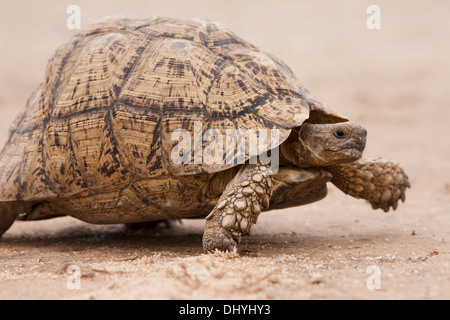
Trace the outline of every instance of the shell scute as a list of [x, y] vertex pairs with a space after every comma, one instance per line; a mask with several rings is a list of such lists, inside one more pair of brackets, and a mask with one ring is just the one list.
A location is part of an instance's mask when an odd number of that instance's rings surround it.
[[[229, 153], [223, 144], [222, 163], [200, 163], [196, 160], [201, 151], [210, 148], [214, 140], [205, 132], [220, 133], [225, 138], [228, 129], [279, 130], [279, 145], [287, 138], [292, 128], [299, 126], [309, 118], [318, 120], [324, 115], [333, 121], [340, 119], [338, 115], [321, 106], [298, 82], [290, 69], [278, 59], [260, 50], [217, 23], [206, 20], [183, 20], [168, 18], [140, 19], [108, 18], [80, 33], [58, 49], [49, 61], [43, 83], [33, 95], [11, 128], [9, 139], [0, 156], [0, 180], [5, 182], [0, 188], [0, 201], [25, 200], [29, 201], [81, 194], [121, 190], [141, 179], [217, 172], [240, 164], [230, 160], [242, 159], [242, 152]], [[191, 134], [192, 147], [186, 156], [193, 161], [186, 163], [175, 163], [171, 157], [174, 147], [180, 142], [173, 139], [173, 132], [184, 129]], [[195, 134], [200, 136], [199, 144], [194, 141]]]

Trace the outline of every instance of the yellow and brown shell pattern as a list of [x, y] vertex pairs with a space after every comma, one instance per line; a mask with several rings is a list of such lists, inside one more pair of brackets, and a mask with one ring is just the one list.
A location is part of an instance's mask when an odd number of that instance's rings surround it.
[[182, 177], [190, 177], [191, 188], [198, 190], [205, 181], [198, 177], [225, 170], [234, 166], [223, 164], [172, 163], [170, 153], [175, 144], [170, 135], [179, 128], [194, 132], [194, 123], [201, 123], [201, 132], [213, 128], [225, 133], [226, 129], [279, 129], [279, 144], [287, 138], [292, 128], [299, 126], [314, 113], [316, 123], [322, 117], [327, 121], [340, 121], [344, 118], [320, 106], [299, 83], [289, 68], [278, 59], [260, 50], [215, 22], [202, 20], [183, 20], [164, 18], [138, 20], [118, 18], [109, 18], [92, 26], [57, 49], [47, 65], [44, 81], [29, 99], [25, 108], [11, 128], [9, 138], [0, 156], [0, 201], [50, 201], [64, 198], [68, 205], [77, 206], [72, 198], [88, 197], [98, 209], [83, 206], [83, 210], [91, 209], [99, 213], [126, 200], [136, 207], [148, 205], [165, 191], [164, 197], [169, 199], [168, 190], [172, 189], [179, 195], [189, 191]]

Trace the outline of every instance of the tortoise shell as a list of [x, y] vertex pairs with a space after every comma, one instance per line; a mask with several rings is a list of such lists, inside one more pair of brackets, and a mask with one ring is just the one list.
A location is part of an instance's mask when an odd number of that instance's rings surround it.
[[[179, 128], [191, 132], [214, 128], [225, 135], [227, 129], [279, 129], [279, 144], [286, 140], [293, 128], [301, 126], [304, 121], [320, 123], [346, 121], [347, 119], [315, 99], [298, 81], [288, 66], [278, 59], [262, 51], [215, 22], [202, 20], [181, 20], [169, 18], [136, 19], [109, 18], [76, 35], [69, 42], [59, 47], [48, 63], [44, 81], [33, 94], [11, 128], [8, 140], [0, 156], [0, 201], [39, 201], [90, 193], [100, 194], [125, 188], [142, 180], [189, 175], [199, 175], [222, 171], [237, 165], [237, 163], [200, 164], [196, 163], [174, 163], [169, 155], [176, 143], [170, 136]], [[209, 141], [202, 141], [201, 147], [206, 148]], [[195, 149], [190, 156], [195, 157]]]

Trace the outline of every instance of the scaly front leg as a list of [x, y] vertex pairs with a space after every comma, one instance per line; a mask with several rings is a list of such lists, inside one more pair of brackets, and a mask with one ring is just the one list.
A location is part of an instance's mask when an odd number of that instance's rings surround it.
[[258, 216], [262, 209], [269, 207], [270, 199], [272, 192], [272, 179], [271, 172], [268, 166], [257, 164], [256, 165], [246, 164], [239, 171], [234, 178], [230, 181], [215, 207], [212, 211], [206, 218], [206, 225], [203, 237], [203, 247], [205, 252], [214, 252], [216, 248], [221, 251], [233, 251], [239, 242], [242, 235], [248, 235], [251, 231], [252, 225], [256, 223]]
[[333, 175], [331, 182], [344, 192], [356, 198], [360, 198], [368, 200], [374, 209], [382, 208], [386, 213], [391, 207], [395, 210], [397, 207], [399, 198], [405, 202], [405, 190], [410, 187], [407, 175], [397, 162], [379, 158], [375, 159], [362, 159], [355, 162], [323, 168]]

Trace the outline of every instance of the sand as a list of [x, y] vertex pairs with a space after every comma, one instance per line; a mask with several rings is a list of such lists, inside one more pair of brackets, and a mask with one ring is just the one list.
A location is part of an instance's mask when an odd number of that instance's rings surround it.
[[[185, 220], [168, 228], [161, 226], [152, 230], [128, 230], [122, 225], [89, 225], [69, 217], [37, 222], [16, 222], [0, 242], [0, 299], [450, 299], [450, 293], [450, 97], [448, 93], [450, 81], [450, 21], [447, 17], [450, 7], [447, 1], [409, 1], [407, 5], [390, 1], [376, 1], [381, 10], [381, 30], [371, 30], [366, 27], [367, 8], [374, 1], [277, 1], [272, 3], [259, 1], [145, 1], [76, 1], [81, 9], [81, 28], [111, 13], [137, 18], [158, 15], [186, 18], [203, 17], [217, 20], [260, 48], [285, 60], [300, 80], [316, 96], [368, 129], [368, 140], [365, 157], [382, 157], [399, 161], [409, 175], [412, 187], [407, 193], [407, 200], [394, 212], [373, 211], [367, 203], [347, 196], [331, 185], [326, 199], [310, 205], [261, 214], [252, 236], [243, 238], [239, 254], [203, 254], [201, 244], [204, 220]], [[66, 28], [68, 2], [48, 1], [44, 4], [27, 1], [4, 1], [0, 15], [0, 145], [6, 141], [9, 126], [32, 92], [42, 80], [47, 60], [58, 45], [68, 40], [77, 31]]]

